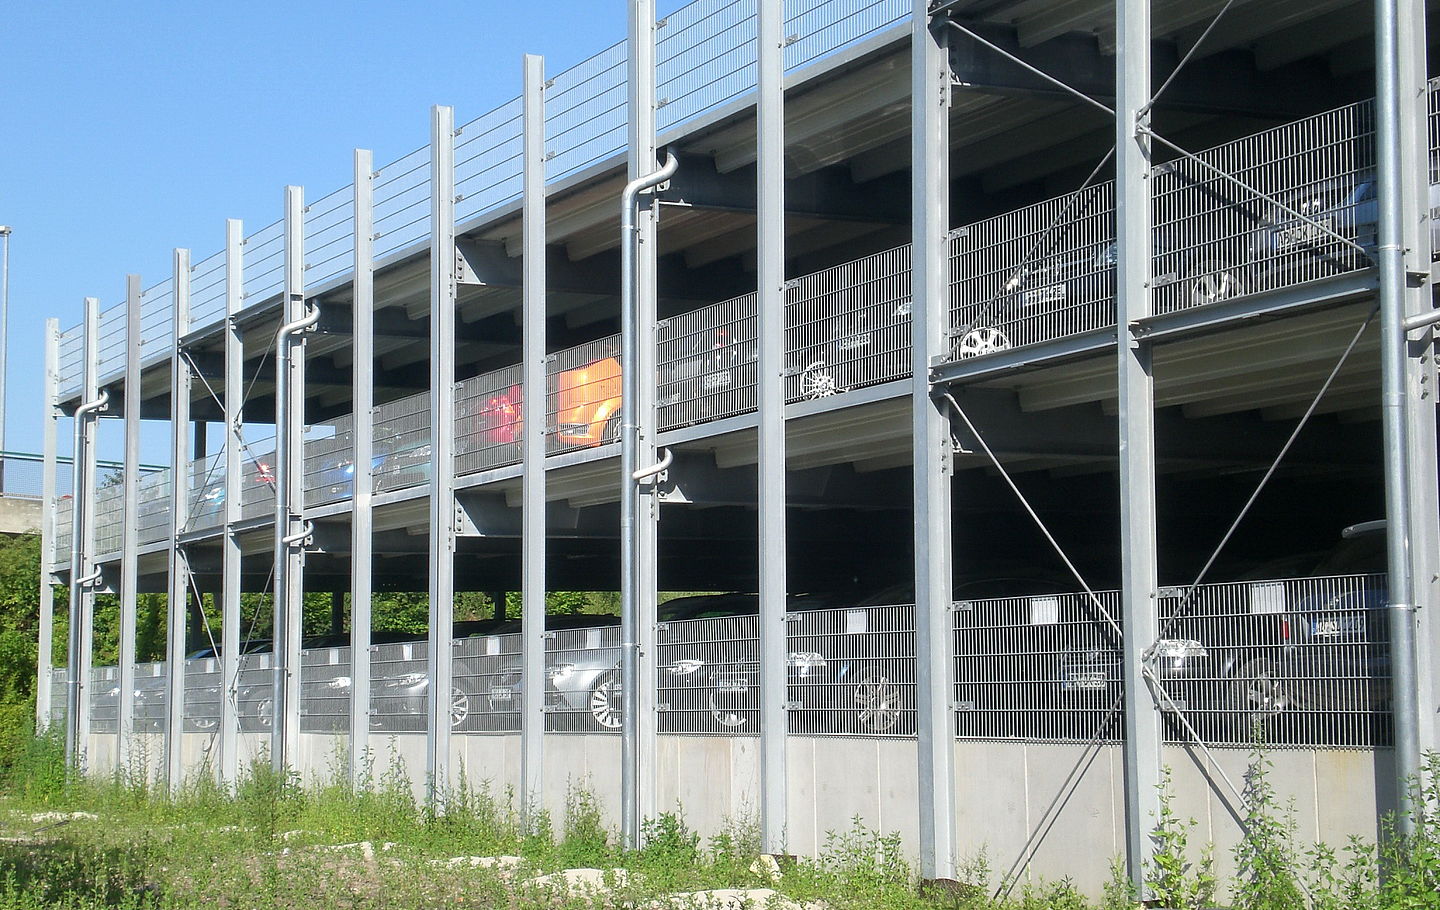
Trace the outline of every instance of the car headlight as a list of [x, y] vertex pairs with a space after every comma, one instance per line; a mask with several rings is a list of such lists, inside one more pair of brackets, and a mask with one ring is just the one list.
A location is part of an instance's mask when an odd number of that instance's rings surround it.
[[787, 663], [792, 667], [804, 670], [821, 669], [827, 665], [826, 659], [820, 654], [816, 652], [791, 652], [788, 656]]
[[705, 664], [704, 660], [694, 659], [683, 659], [675, 661], [669, 668], [672, 675], [677, 676], [685, 676], [693, 674], [702, 668]]
[[1209, 657], [1207, 649], [1197, 640], [1179, 639], [1160, 639], [1155, 643], [1154, 653], [1159, 658], [1174, 660]]
[[546, 668], [546, 679], [552, 683], [561, 681], [571, 676], [575, 668], [573, 664], [565, 663], [567, 664], [559, 664]]

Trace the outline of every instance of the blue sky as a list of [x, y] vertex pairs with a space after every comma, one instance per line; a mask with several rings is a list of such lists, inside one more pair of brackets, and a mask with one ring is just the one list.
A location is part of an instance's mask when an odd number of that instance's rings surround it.
[[[552, 75], [625, 37], [625, 0], [532, 0], [520, 4], [491, 0], [372, 3], [251, 0], [242, 4], [188, 4], [135, 0], [125, 3], [21, 0], [6, 5], [0, 36], [0, 224], [11, 224], [10, 358], [7, 394], [7, 448], [39, 452], [43, 322], [48, 315], [60, 318], [62, 329], [79, 322], [84, 296], [100, 297], [102, 308], [123, 300], [125, 274], [138, 271], [147, 287], [169, 274], [172, 248], [189, 247], [198, 259], [221, 248], [226, 217], [242, 218], [249, 231], [279, 218], [284, 184], [301, 184], [312, 199], [348, 183], [352, 148], [372, 148], [379, 165], [427, 142], [429, 106], [450, 103], [463, 123], [519, 93], [522, 53], [542, 53]], [[163, 455], [165, 427], [158, 423], [146, 431], [145, 458]], [[117, 455], [119, 427], [107, 426], [102, 433], [102, 457]], [[682, 4], [660, 0], [661, 16]]]

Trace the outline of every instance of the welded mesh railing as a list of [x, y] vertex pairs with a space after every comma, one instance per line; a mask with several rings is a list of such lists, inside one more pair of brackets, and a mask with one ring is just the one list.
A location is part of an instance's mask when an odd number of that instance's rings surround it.
[[547, 731], [564, 733], [593, 732], [618, 732], [622, 722], [624, 709], [619, 667], [621, 635], [618, 624], [590, 628], [559, 630], [547, 633], [545, 661]]
[[242, 654], [239, 658], [236, 693], [237, 714], [241, 729], [250, 732], [267, 733], [272, 729], [274, 716], [272, 655], [268, 653], [258, 654]]
[[342, 732], [348, 730], [352, 688], [351, 665], [351, 649], [347, 647], [305, 649], [301, 655], [301, 697], [300, 714], [301, 730], [308, 732]]
[[135, 668], [136, 681], [134, 699], [133, 728], [135, 732], [160, 732], [164, 730], [168, 702], [165, 682], [166, 662], [138, 663]]
[[374, 199], [375, 255], [378, 259], [419, 241], [428, 235], [431, 210], [431, 189], [430, 185], [431, 153], [427, 144], [380, 168], [376, 173], [373, 185]]
[[255, 440], [246, 440], [246, 445], [242, 448], [241, 465], [242, 472], [240, 489], [242, 519], [249, 520], [274, 513], [276, 492], [274, 472], [274, 454], [275, 438], [271, 437]]
[[141, 543], [149, 543], [165, 539], [169, 536], [171, 512], [171, 474], [169, 468], [142, 477], [137, 490], [138, 512], [137, 529]]
[[759, 655], [758, 620], [755, 614], [660, 623], [657, 635], [657, 704], [659, 708], [659, 729], [665, 732], [728, 734], [753, 734], [758, 732]]
[[523, 391], [521, 384], [523, 368], [518, 364], [462, 381], [458, 386], [456, 394], [454, 440], [457, 476], [519, 462], [522, 441]]
[[863, 735], [914, 735], [916, 728], [914, 606], [901, 604], [791, 612], [787, 644], [787, 672], [792, 708], [788, 727], [793, 733]]
[[[1384, 747], [1391, 743], [1390, 678], [1385, 577], [1375, 575], [1327, 577], [1201, 585], [1187, 601], [1180, 589], [1164, 590], [1160, 603], [1163, 643], [1155, 664], [1157, 674], [1197, 734], [1209, 742], [1244, 746], [1257, 737], [1274, 746]], [[1186, 732], [1171, 725], [1166, 736], [1182, 740]]]
[[327, 425], [314, 425], [309, 428], [306, 435], [303, 460], [305, 505], [312, 506], [349, 499], [354, 496], [354, 478], [352, 418], [346, 415]]
[[219, 726], [222, 695], [224, 688], [222, 680], [221, 661], [213, 657], [189, 659], [185, 662], [184, 695], [184, 710], [185, 728], [187, 732], [212, 732]]
[[91, 668], [90, 684], [90, 728], [92, 733], [105, 734], [117, 733], [119, 728], [118, 681], [118, 668], [113, 666], [100, 666]]
[[348, 272], [353, 266], [354, 244], [354, 204], [353, 185], [348, 185], [306, 205], [304, 215], [304, 283], [306, 288], [314, 287]]
[[100, 488], [96, 492], [94, 503], [96, 554], [106, 554], [116, 552], [121, 548], [121, 542], [123, 526], [122, 518], [124, 501], [124, 487], [118, 483]]
[[756, 406], [756, 295], [752, 293], [660, 321], [657, 334], [657, 399], [661, 430], [753, 411]]
[[1155, 247], [1154, 308], [1162, 313], [1277, 288], [1370, 266], [1376, 244], [1377, 212], [1373, 104], [1367, 100], [1256, 134], [1157, 168], [1154, 181]]
[[456, 211], [457, 224], [520, 196], [522, 190], [523, 148], [522, 127], [523, 99], [517, 98], [458, 128], [455, 151]]
[[[1103, 619], [1088, 596], [1083, 593], [962, 601], [955, 608], [957, 734], [965, 739], [1015, 739], [1061, 741], [1117, 740], [1124, 734], [1119, 635]], [[1096, 592], [1106, 611], [1119, 620], [1119, 593], [1112, 591]]]
[[624, 148], [626, 135], [626, 48], [622, 42], [609, 47], [555, 77], [545, 92], [546, 120], [547, 172], [550, 179], [561, 179], [620, 152]]
[[225, 454], [221, 451], [191, 461], [188, 485], [188, 506], [185, 526], [190, 532], [218, 527], [223, 523], [226, 492], [225, 485]]
[[554, 453], [619, 441], [622, 384], [619, 335], [613, 335], [572, 347], [551, 355], [547, 363], [547, 453]]
[[[39, 499], [43, 496], [43, 478], [44, 462], [41, 456], [23, 453], [0, 453], [0, 494], [8, 498]], [[67, 460], [56, 463], [56, 486], [57, 496], [67, 495], [73, 488], [72, 466]]]
[[126, 306], [122, 303], [101, 312], [99, 316], [99, 339], [97, 353], [97, 379], [102, 386], [121, 377], [124, 368], [126, 345], [127, 319]]
[[54, 537], [53, 560], [63, 566], [67, 565], [72, 555], [73, 507], [74, 499], [68, 495], [56, 501], [54, 524]]
[[76, 325], [62, 332], [59, 338], [58, 347], [57, 373], [59, 378], [58, 390], [61, 395], [71, 395], [79, 392], [83, 383], [84, 341], [83, 325]]
[[192, 265], [191, 272], [190, 323], [192, 330], [209, 326], [222, 320], [225, 314], [227, 290], [226, 283], [227, 254], [222, 250]]
[[68, 683], [68, 669], [64, 667], [52, 667], [50, 672], [51, 704], [48, 721], [52, 729], [63, 729], [67, 719], [68, 713], [67, 689]]
[[428, 642], [423, 641], [376, 645], [371, 648], [371, 729], [382, 732], [422, 732], [426, 729], [427, 669]]
[[387, 403], [376, 408], [373, 416], [375, 465], [373, 469], [376, 492], [395, 490], [428, 483], [431, 476], [430, 402], [428, 394], [421, 393]]
[[282, 291], [284, 283], [284, 223], [282, 219], [259, 229], [243, 240], [243, 264], [242, 269], [243, 295], [248, 307]]
[[457, 729], [469, 732], [514, 732], [519, 730], [522, 695], [519, 671], [522, 637], [519, 633], [472, 636], [455, 642], [453, 673], [455, 685], [463, 697], [467, 716]]
[[150, 363], [172, 357], [174, 329], [174, 284], [172, 276], [143, 291], [141, 297], [141, 363]]

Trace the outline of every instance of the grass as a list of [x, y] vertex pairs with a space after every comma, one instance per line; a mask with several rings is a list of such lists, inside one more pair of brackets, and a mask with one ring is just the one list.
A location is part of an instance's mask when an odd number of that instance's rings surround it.
[[[667, 895], [716, 888], [772, 887], [792, 901], [836, 908], [893, 908], [897, 910], [1111, 910], [1135, 906], [1118, 865], [1099, 905], [1087, 901], [1067, 882], [1038, 882], [997, 889], [982, 854], [966, 862], [960, 887], [920, 889], [897, 836], [869, 830], [857, 819], [849, 829], [831, 833], [818, 856], [783, 865], [780, 880], [772, 882], [757, 869], [758, 835], [752, 822], [736, 821], [708, 840], [691, 831], [678, 813], [646, 821], [644, 849], [621, 849], [590, 792], [569, 791], [563, 819], [539, 813], [523, 824], [511, 793], [464, 785], [448, 796], [444, 813], [432, 813], [413, 803], [411, 783], [398, 765], [376, 771], [363, 789], [336, 782], [308, 788], [260, 763], [248, 769], [232, 794], [199, 777], [171, 796], [138, 779], [86, 779], [64, 772], [58, 742], [40, 737], [26, 744], [3, 780], [0, 801], [0, 910], [51, 908], [380, 908], [425, 907], [570, 908], [647, 907]], [[1263, 761], [1257, 761], [1248, 826], [1258, 834], [1237, 853], [1238, 878], [1225, 884], [1187, 880], [1202, 867], [1178, 831], [1189, 830], [1182, 819], [1156, 819], [1157, 860], [1149, 875], [1153, 885], [1192, 908], [1198, 894], [1250, 910], [1297, 905], [1318, 910], [1390, 910], [1436, 906], [1440, 855], [1440, 759], [1430, 757], [1426, 786], [1417, 786], [1415, 806], [1424, 817], [1414, 838], [1389, 837], [1382, 846], [1353, 843], [1339, 851], [1298, 848], [1287, 808], [1275, 806]], [[528, 882], [540, 874], [576, 867], [629, 870], [595, 892], [563, 894]], [[457, 857], [518, 856], [513, 871], [449, 862]]]

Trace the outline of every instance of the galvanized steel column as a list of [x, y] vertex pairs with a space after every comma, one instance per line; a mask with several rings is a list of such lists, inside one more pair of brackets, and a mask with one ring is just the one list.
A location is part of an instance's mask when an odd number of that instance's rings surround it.
[[949, 217], [949, 117], [951, 81], [947, 49], [930, 26], [927, 0], [914, 0], [912, 30], [912, 424], [915, 549], [916, 694], [919, 803], [920, 873], [923, 878], [953, 879], [955, 873], [954, 674], [951, 596], [953, 451], [948, 418], [930, 397], [929, 371], [932, 364], [948, 358], [950, 264]]
[[1151, 850], [1149, 832], [1158, 814], [1160, 719], [1154, 694], [1144, 672], [1145, 662], [1158, 631], [1155, 484], [1154, 405], [1151, 348], [1132, 333], [1131, 326], [1151, 312], [1150, 286], [1153, 219], [1150, 188], [1151, 142], [1147, 131], [1149, 125], [1151, 34], [1149, 0], [1118, 0], [1116, 7], [1116, 96], [1117, 360], [1122, 584], [1121, 603], [1123, 638], [1126, 738], [1124, 749], [1127, 856], [1132, 883], [1142, 888], [1144, 863]]
[[373, 492], [374, 322], [374, 174], [371, 150], [354, 150], [354, 253], [352, 351], [352, 407], [351, 612], [351, 680], [349, 774], [353, 786], [366, 783], [369, 753], [371, 670], [371, 601], [373, 581], [373, 523], [370, 506]]
[[757, 401], [758, 421], [759, 610], [760, 676], [760, 795], [761, 851], [768, 853], [784, 853], [787, 815], [787, 626], [786, 619], [787, 569], [785, 395], [783, 374], [785, 354], [785, 272], [784, 99], [783, 79], [784, 15], [782, 0], [759, 0], [757, 31], [757, 196], [758, 287], [757, 304], [758, 363]]
[[[655, 705], [655, 662], [659, 501], [655, 484], [638, 485], [626, 470], [622, 456], [622, 638], [636, 646], [622, 649], [622, 682], [626, 692], [622, 702], [622, 836], [627, 846], [639, 847], [642, 821], [655, 814], [655, 752], [657, 747]], [[656, 463], [655, 330], [657, 319], [656, 261], [657, 217], [653, 194], [647, 204], [640, 204], [633, 236], [633, 275], [635, 320], [639, 328], [629, 359], [635, 368], [623, 377], [635, 400], [623, 400], [622, 434], [635, 439], [632, 468]], [[655, 13], [653, 0], [631, 0], [629, 7], [628, 70], [628, 174], [631, 182], [656, 172], [655, 109]]]
[[189, 508], [190, 457], [189, 453], [192, 374], [190, 362], [184, 355], [182, 340], [189, 330], [190, 276], [190, 252], [185, 249], [175, 249], [173, 259], [172, 295], [173, 305], [171, 348], [171, 480], [167, 604], [166, 692], [164, 733], [166, 782], [172, 793], [178, 791], [183, 779], [184, 685], [188, 600], [190, 584], [188, 564], [179, 541], [186, 528]]
[[52, 666], [55, 592], [54, 583], [56, 480], [59, 411], [57, 407], [59, 328], [58, 319], [46, 319], [44, 341], [44, 374], [42, 384], [42, 403], [43, 409], [42, 438], [43, 465], [42, 471], [41, 530], [37, 658], [36, 730], [47, 730], [50, 724], [54, 696]]
[[451, 715], [453, 667], [454, 564], [457, 528], [454, 490], [455, 364], [455, 306], [457, 291], [457, 267], [455, 249], [454, 113], [450, 106], [435, 106], [432, 110], [431, 151], [432, 221], [431, 225], [430, 388], [431, 482], [429, 560], [429, 640], [427, 735], [427, 775], [430, 805], [441, 807], [452, 782], [450, 773]]
[[[1417, 670], [1415, 611], [1410, 558], [1411, 508], [1411, 468], [1407, 435], [1407, 388], [1412, 373], [1405, 327], [1407, 296], [1406, 232], [1404, 223], [1405, 159], [1402, 134], [1399, 0], [1379, 0], [1375, 5], [1376, 62], [1376, 136], [1378, 231], [1377, 261], [1380, 283], [1382, 414], [1384, 438], [1392, 700], [1396, 770], [1402, 807], [1406, 805], [1408, 782], [1420, 768], [1419, 716], [1419, 680]], [[1412, 814], [1401, 812], [1398, 827], [1406, 835], [1414, 829]]]
[[98, 336], [98, 300], [86, 297], [84, 307], [82, 404], [75, 414], [75, 445], [73, 453], [72, 544], [70, 587], [70, 642], [67, 723], [67, 761], [73, 767], [85, 769], [90, 726], [89, 707], [90, 670], [93, 652], [93, 618], [95, 573], [92, 568], [95, 536], [93, 527], [96, 462], [96, 434], [99, 409], [104, 407], [97, 380]]
[[547, 317], [546, 230], [546, 185], [543, 56], [524, 55], [523, 181], [522, 424], [522, 554], [521, 813], [527, 823], [540, 808], [543, 795], [544, 693], [544, 652], [547, 538], [545, 457]]
[[224, 485], [221, 566], [221, 652], [219, 656], [221, 685], [218, 740], [219, 759], [217, 770], [220, 782], [232, 787], [239, 776], [239, 716], [237, 703], [242, 621], [240, 605], [243, 555], [237, 527], [243, 516], [244, 477], [250, 473], [243, 468], [244, 341], [238, 318], [243, 302], [243, 229], [241, 220], [227, 218], [225, 256], [224, 410], [225, 431], [223, 437], [224, 471], [222, 481]]
[[271, 762], [276, 771], [291, 769], [296, 759], [299, 733], [303, 623], [304, 509], [303, 453], [305, 389], [305, 328], [314, 311], [307, 312], [304, 291], [304, 208], [302, 187], [285, 187], [283, 242], [283, 324], [276, 341], [276, 441], [274, 475], [276, 502], [274, 529], [273, 706], [271, 740]]
[[118, 724], [116, 760], [117, 770], [131, 770], [131, 748], [133, 741], [138, 575], [139, 514], [138, 501], [140, 446], [141, 373], [140, 368], [141, 349], [142, 289], [139, 275], [131, 274], [127, 276], [124, 384], [124, 452], [122, 468], [122, 512], [118, 631]]

